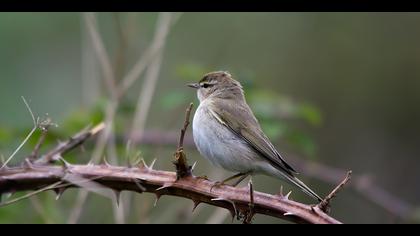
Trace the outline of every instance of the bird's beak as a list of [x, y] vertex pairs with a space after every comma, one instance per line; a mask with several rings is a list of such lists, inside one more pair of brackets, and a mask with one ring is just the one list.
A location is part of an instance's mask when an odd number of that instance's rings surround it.
[[193, 88], [198, 89], [200, 87], [198, 83], [189, 83], [191, 84], [187, 84], [187, 86]]

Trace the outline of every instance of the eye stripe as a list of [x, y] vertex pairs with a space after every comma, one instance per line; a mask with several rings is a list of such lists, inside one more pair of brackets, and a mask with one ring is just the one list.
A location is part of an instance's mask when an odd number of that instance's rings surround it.
[[205, 88], [211, 87], [218, 83], [219, 82], [212, 80], [214, 81], [202, 82], [200, 83], [200, 87]]
[[201, 82], [200, 87], [205, 88], [211, 87], [215, 85], [214, 83], [202, 83]]

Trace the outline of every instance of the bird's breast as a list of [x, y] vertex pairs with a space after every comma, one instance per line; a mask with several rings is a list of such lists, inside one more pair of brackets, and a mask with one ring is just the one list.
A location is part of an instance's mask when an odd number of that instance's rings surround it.
[[197, 109], [193, 119], [193, 133], [194, 141], [200, 154], [210, 161], [211, 163], [215, 165], [231, 171], [246, 172], [252, 168], [252, 164], [255, 160], [257, 158], [255, 153], [244, 140], [240, 139], [232, 132], [215, 118], [214, 118], [209, 110], [208, 104], [202, 103]]

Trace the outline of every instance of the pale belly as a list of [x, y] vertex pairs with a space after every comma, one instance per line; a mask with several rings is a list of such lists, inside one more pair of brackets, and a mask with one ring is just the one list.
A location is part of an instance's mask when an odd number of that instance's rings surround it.
[[259, 167], [262, 162], [260, 157], [255, 152], [252, 148], [250, 148], [246, 142], [240, 139], [226, 127], [221, 124], [215, 119], [211, 117], [207, 110], [200, 105], [195, 113], [193, 121], [193, 133], [194, 141], [201, 155], [208, 159], [213, 164], [230, 171], [243, 173], [248, 172], [259, 172]]

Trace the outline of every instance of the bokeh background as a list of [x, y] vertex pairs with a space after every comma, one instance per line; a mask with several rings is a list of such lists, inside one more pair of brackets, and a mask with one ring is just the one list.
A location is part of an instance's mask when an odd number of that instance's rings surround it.
[[[184, 85], [188, 82], [196, 82], [205, 73], [216, 70], [227, 70], [244, 85], [247, 99], [266, 132], [286, 158], [302, 169], [301, 178], [321, 194], [327, 194], [344, 175], [345, 170], [353, 170], [355, 179], [333, 202], [331, 215], [346, 223], [419, 223], [420, 171], [420, 38], [420, 13], [178, 13], [172, 15], [173, 22], [162, 50], [161, 63], [156, 76], [156, 86], [149, 91], [151, 102], [145, 119], [144, 134], [150, 134], [148, 141], [140, 140], [130, 147], [149, 163], [156, 157], [155, 169], [173, 170], [171, 158], [175, 149], [177, 134], [183, 122], [185, 108], [191, 101], [198, 105], [195, 92]], [[31, 118], [20, 96], [25, 96], [36, 115], [50, 117], [59, 126], [51, 130], [43, 151], [74, 134], [87, 125], [96, 123], [103, 119], [109, 97], [103, 82], [103, 74], [94, 49], [84, 15], [80, 13], [0, 13], [0, 152], [6, 159], [32, 129]], [[165, 196], [154, 206], [154, 195], [123, 193], [122, 209], [118, 210], [110, 200], [93, 194], [89, 194], [78, 215], [74, 211], [79, 190], [69, 190], [56, 202], [54, 193], [48, 192], [0, 209], [0, 223], [66, 223], [71, 221], [81, 223], [231, 223], [228, 212], [203, 204], [192, 214], [192, 203], [188, 200]], [[120, 80], [130, 70], [152, 41], [159, 13], [98, 13], [94, 15], [106, 51], [109, 55], [116, 80]], [[121, 100], [115, 120], [115, 132], [118, 164], [126, 164], [130, 156], [126, 149], [126, 141], [146, 76], [142, 74]], [[292, 192], [293, 199], [307, 203], [312, 201], [295, 188], [272, 178], [256, 175], [253, 179], [256, 190], [272, 193], [278, 192], [281, 185]], [[211, 167], [190, 142], [187, 152], [190, 162], [198, 161], [195, 175], [208, 175], [211, 179], [220, 180], [231, 174]], [[90, 141], [86, 152], [76, 151], [64, 157], [73, 163], [88, 163], [94, 142]], [[12, 161], [16, 165], [31, 151], [40, 133], [36, 133]], [[254, 223], [286, 223], [282, 220], [258, 215]], [[163, 142], [163, 138], [174, 139], [173, 143]], [[191, 129], [187, 134], [191, 143]]]

